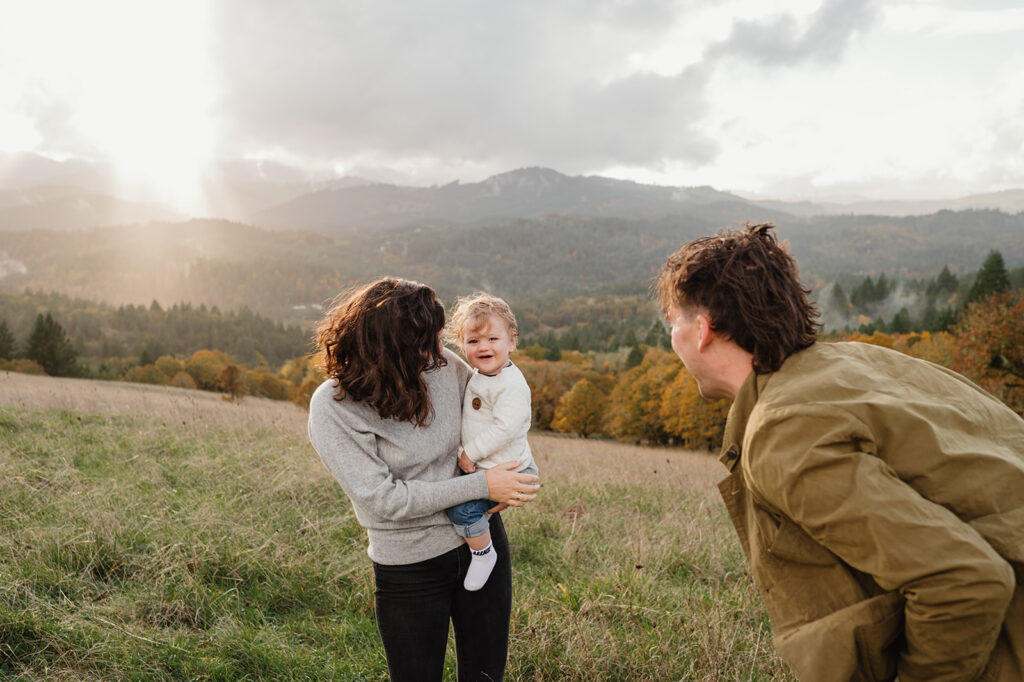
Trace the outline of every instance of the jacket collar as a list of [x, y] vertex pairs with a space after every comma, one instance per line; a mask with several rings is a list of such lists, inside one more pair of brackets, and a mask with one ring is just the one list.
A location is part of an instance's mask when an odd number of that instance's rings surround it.
[[758, 375], [752, 371], [745, 380], [736, 396], [730, 409], [727, 418], [722, 447], [719, 458], [723, 465], [732, 472], [739, 462], [745, 430], [751, 413], [758, 399], [759, 394], [767, 380], [767, 375]]

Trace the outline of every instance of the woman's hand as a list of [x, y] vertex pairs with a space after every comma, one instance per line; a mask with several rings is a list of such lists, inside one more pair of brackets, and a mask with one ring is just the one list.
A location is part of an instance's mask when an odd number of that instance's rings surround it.
[[461, 470], [466, 473], [472, 473], [476, 471], [476, 464], [468, 457], [467, 453], [463, 450], [460, 455], [458, 463]]
[[536, 475], [517, 473], [513, 470], [521, 465], [519, 461], [499, 464], [485, 472], [488, 488], [488, 498], [498, 504], [487, 511], [495, 514], [509, 506], [520, 507], [533, 500], [539, 487], [539, 479]]

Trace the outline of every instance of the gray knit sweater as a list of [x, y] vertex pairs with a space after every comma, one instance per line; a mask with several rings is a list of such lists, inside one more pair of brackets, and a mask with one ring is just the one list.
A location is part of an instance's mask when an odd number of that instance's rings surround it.
[[457, 464], [461, 433], [462, 399], [471, 370], [459, 357], [446, 349], [447, 366], [424, 374], [430, 393], [434, 416], [426, 427], [417, 427], [413, 423], [380, 418], [374, 409], [350, 398], [335, 400], [336, 382], [330, 379], [319, 386], [310, 401], [309, 436], [313, 447], [350, 498], [358, 520], [367, 530], [369, 541], [368, 555], [379, 564], [409, 564], [435, 557], [463, 544], [444, 512], [446, 508], [470, 500], [487, 498], [487, 486], [484, 471], [460, 477]]

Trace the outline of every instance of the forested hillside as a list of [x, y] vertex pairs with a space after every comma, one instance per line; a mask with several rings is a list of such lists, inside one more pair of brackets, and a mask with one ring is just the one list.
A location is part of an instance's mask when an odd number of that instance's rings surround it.
[[287, 360], [308, 353], [311, 348], [311, 332], [295, 325], [288, 326], [257, 314], [246, 308], [228, 311], [182, 302], [165, 308], [154, 302], [147, 306], [99, 304], [58, 294], [28, 291], [18, 294], [0, 292], [0, 321], [4, 321], [16, 342], [15, 353], [23, 350], [37, 314], [50, 314], [65, 330], [79, 357], [105, 360], [130, 359], [145, 365], [164, 355], [186, 357], [198, 350], [215, 349], [226, 353], [237, 361], [253, 366], [264, 365], [278, 366]]
[[[553, 215], [540, 219], [469, 225], [426, 225], [397, 229], [355, 230], [335, 238], [304, 231], [275, 231], [221, 221], [194, 221], [69, 232], [39, 231], [6, 233], [0, 253], [0, 290], [51, 290], [116, 305], [126, 303], [149, 305], [154, 300], [166, 307], [182, 300], [228, 310], [245, 307], [278, 320], [308, 323], [319, 315], [316, 308], [348, 286], [379, 275], [393, 274], [419, 279], [433, 285], [446, 301], [475, 289], [487, 289], [512, 301], [521, 310], [541, 311], [573, 297], [644, 296], [652, 278], [669, 252], [688, 239], [761, 215], [731, 216], [695, 213], [689, 217], [658, 220]], [[775, 216], [779, 236], [788, 240], [806, 279], [816, 289], [886, 273], [891, 280], [936, 277], [944, 266], [959, 277], [978, 269], [992, 248], [1001, 251], [1010, 269], [1024, 264], [1024, 213], [1010, 215], [994, 211], [963, 211], [908, 218], [837, 216], [808, 219]]]

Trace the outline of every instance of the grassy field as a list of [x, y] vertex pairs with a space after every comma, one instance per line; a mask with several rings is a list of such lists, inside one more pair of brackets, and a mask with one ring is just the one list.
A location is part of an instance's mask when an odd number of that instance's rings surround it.
[[[386, 668], [372, 613], [372, 582], [365, 538], [341, 489], [322, 466], [305, 438], [306, 412], [290, 404], [252, 399], [230, 404], [211, 394], [159, 387], [0, 373], [0, 678], [57, 680], [180, 679], [386, 680]], [[743, 680], [793, 679], [773, 651], [766, 614], [745, 570], [742, 554], [714, 484], [724, 472], [714, 456], [534, 434], [530, 437], [546, 484], [536, 504], [503, 513], [513, 549], [515, 597], [508, 680]]]

